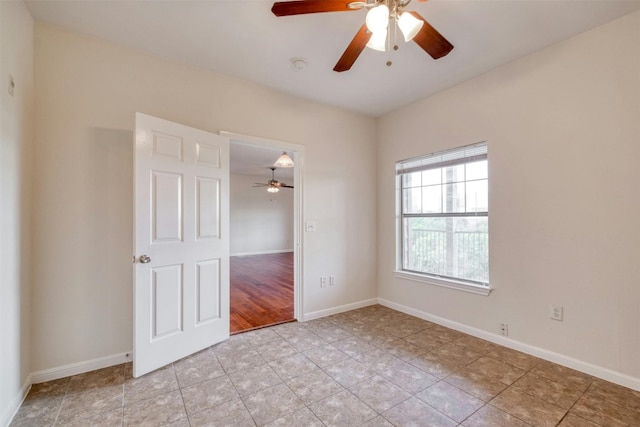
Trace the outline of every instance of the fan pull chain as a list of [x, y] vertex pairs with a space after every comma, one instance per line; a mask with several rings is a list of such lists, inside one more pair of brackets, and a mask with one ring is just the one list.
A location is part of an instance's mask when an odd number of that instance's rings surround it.
[[[391, 14], [392, 18], [391, 17], [393, 24], [393, 50], [396, 51], [398, 50], [397, 37], [397, 28], [398, 30], [397, 22], [398, 4], [396, 0], [394, 3], [393, 13]], [[392, 66], [392, 62], [390, 59], [385, 63], [388, 67]], [[391, 41], [389, 36], [389, 52], [391, 49]]]

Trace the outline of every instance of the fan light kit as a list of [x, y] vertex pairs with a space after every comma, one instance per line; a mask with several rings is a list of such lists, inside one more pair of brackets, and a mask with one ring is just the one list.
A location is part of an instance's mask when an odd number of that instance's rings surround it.
[[[387, 51], [387, 46], [391, 46], [389, 23], [393, 25], [394, 30], [398, 27], [404, 38], [405, 42], [414, 41], [435, 60], [445, 56], [453, 49], [453, 45], [415, 11], [404, 11], [412, 0], [375, 0], [359, 1], [331, 0], [295, 0], [274, 3], [271, 10], [277, 17], [284, 16], [327, 12], [350, 11], [368, 9], [365, 21], [335, 66], [333, 71], [340, 72], [349, 70], [355, 62], [365, 47], [381, 51]], [[398, 47], [394, 44], [393, 49], [397, 51]], [[391, 61], [387, 61], [387, 65], [391, 65]], [[397, 31], [392, 31], [394, 37]], [[417, 0], [423, 2], [428, 0]]]
[[294, 163], [290, 156], [285, 152], [283, 152], [280, 156], [275, 162], [273, 166], [283, 168], [289, 168], [294, 167]]

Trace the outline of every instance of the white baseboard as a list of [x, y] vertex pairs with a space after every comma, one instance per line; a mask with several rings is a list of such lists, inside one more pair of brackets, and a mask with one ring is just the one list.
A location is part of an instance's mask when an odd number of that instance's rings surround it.
[[285, 253], [294, 252], [294, 249], [282, 249], [280, 250], [272, 250], [266, 251], [250, 252], [236, 253], [232, 253], [229, 255], [233, 257], [236, 256], [244, 256], [261, 255], [272, 254]]
[[28, 393], [31, 387], [32, 383], [32, 373], [26, 379], [19, 392], [14, 398], [10, 404], [5, 410], [0, 419], [0, 426], [9, 426], [9, 425], [17, 413]]
[[84, 361], [35, 372], [31, 374], [31, 384], [35, 384], [75, 375], [99, 369], [132, 361], [133, 352], [127, 352]]
[[304, 313], [302, 321], [307, 321], [335, 314], [368, 306], [378, 304], [378, 298], [373, 298], [371, 299], [365, 300], [340, 306], [308, 313]]
[[523, 352], [560, 365], [568, 367], [604, 380], [632, 389], [640, 391], [640, 379], [615, 371], [544, 349], [517, 341], [504, 336], [492, 333], [443, 318], [400, 304], [382, 298], [378, 298], [379, 304], [393, 309], [470, 335], [516, 350]]

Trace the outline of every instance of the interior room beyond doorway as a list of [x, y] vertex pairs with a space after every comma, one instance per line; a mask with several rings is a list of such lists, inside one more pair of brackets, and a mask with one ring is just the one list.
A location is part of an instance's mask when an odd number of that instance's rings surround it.
[[284, 151], [280, 149], [237, 142], [232, 141], [230, 151], [230, 330], [232, 334], [279, 323], [295, 320], [294, 302], [295, 298], [294, 237], [294, 167], [274, 167], [274, 163]]

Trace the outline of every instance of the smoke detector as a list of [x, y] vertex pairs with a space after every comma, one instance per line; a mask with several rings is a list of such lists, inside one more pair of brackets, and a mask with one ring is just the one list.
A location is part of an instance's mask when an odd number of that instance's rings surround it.
[[291, 60], [292, 68], [296, 71], [300, 71], [307, 67], [307, 60], [303, 58], [292, 58]]

